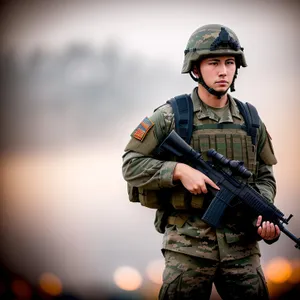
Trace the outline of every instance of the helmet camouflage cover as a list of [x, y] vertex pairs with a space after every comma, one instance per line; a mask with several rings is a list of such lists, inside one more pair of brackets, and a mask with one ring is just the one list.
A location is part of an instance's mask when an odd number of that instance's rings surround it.
[[184, 54], [185, 54], [184, 61], [181, 73], [189, 73], [192, 68], [192, 63], [201, 59], [209, 56], [228, 55], [232, 55], [236, 57], [236, 62], [238, 67], [241, 66], [246, 67], [247, 65], [243, 51], [243, 49], [240, 45], [238, 38], [232, 30], [225, 26], [217, 24], [211, 24], [200, 27], [196, 30], [191, 36], [188, 41]]

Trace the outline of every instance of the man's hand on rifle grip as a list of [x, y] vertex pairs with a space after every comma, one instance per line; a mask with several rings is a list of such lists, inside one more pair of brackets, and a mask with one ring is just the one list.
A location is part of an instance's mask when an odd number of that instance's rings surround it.
[[274, 225], [274, 223], [267, 221], [262, 222], [262, 216], [259, 216], [257, 220], [256, 226], [258, 227], [257, 232], [264, 240], [272, 240], [277, 239], [280, 235], [281, 232], [278, 226], [279, 225]]
[[220, 189], [211, 179], [201, 172], [183, 163], [177, 163], [176, 168], [175, 166], [173, 177], [173, 181], [175, 181], [180, 180], [181, 182], [188, 191], [195, 195], [208, 192], [207, 189], [206, 184], [208, 184], [212, 187], [218, 190], [220, 190]]

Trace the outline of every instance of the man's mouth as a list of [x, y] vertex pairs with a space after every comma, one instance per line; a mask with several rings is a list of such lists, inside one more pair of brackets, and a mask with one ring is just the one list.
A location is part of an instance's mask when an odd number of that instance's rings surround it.
[[222, 81], [218, 81], [215, 83], [224, 84], [228, 84], [228, 82], [224, 80], [220, 80]]

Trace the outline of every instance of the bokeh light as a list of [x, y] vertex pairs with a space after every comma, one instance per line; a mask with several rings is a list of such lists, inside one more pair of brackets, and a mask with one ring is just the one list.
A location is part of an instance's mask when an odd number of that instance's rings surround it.
[[162, 283], [162, 275], [164, 267], [164, 259], [160, 259], [158, 260], [154, 260], [150, 262], [147, 266], [146, 271], [148, 278], [154, 283], [161, 285]]
[[292, 260], [291, 263], [292, 267], [292, 271], [291, 275], [287, 281], [293, 284], [300, 284], [300, 260]]
[[114, 273], [114, 281], [117, 286], [122, 289], [128, 291], [133, 291], [137, 289], [141, 286], [142, 282], [142, 278], [139, 272], [134, 268], [127, 266], [122, 266], [124, 267], [119, 267]]
[[28, 300], [31, 299], [32, 293], [31, 287], [30, 287], [28, 283], [23, 280], [17, 279], [13, 281], [11, 287], [14, 294], [18, 299]]
[[290, 262], [286, 259], [282, 257], [276, 257], [269, 262], [266, 267], [265, 272], [267, 279], [273, 282], [274, 283], [280, 284], [286, 282], [290, 277], [292, 273], [292, 267]]
[[52, 296], [57, 296], [61, 294], [62, 292], [62, 284], [59, 278], [55, 275], [51, 273], [44, 273], [40, 276], [39, 280], [39, 284], [41, 289], [46, 293]]

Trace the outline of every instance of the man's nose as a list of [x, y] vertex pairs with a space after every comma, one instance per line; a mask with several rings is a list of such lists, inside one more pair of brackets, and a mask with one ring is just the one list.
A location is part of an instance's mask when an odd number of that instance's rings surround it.
[[225, 64], [220, 64], [219, 67], [219, 76], [226, 76], [227, 74], [227, 69]]

